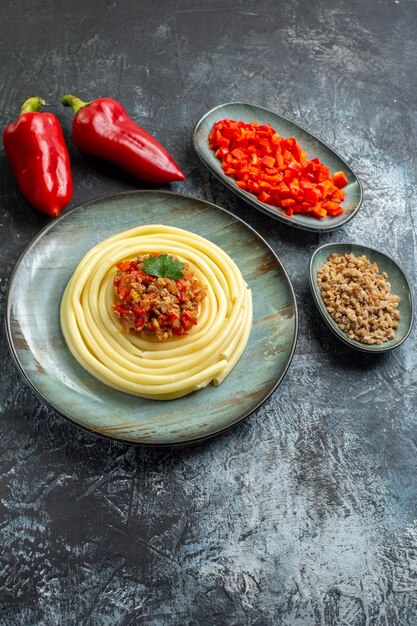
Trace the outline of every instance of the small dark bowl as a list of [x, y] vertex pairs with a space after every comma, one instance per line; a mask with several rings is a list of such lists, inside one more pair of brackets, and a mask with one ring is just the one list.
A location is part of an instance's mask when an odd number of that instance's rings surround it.
[[[342, 341], [349, 346], [360, 351], [370, 353], [382, 353], [394, 349], [403, 343], [409, 335], [413, 324], [413, 301], [411, 289], [405, 274], [399, 265], [391, 258], [383, 253], [368, 247], [351, 243], [331, 243], [322, 246], [315, 251], [310, 259], [309, 276], [310, 286], [314, 300], [322, 317], [332, 332]], [[365, 255], [372, 262], [376, 262], [380, 272], [386, 272], [390, 283], [392, 293], [401, 297], [398, 308], [400, 313], [400, 321], [395, 333], [395, 338], [380, 345], [368, 345], [349, 338], [339, 327], [327, 311], [321, 296], [320, 290], [317, 280], [317, 271], [324, 265], [329, 255], [335, 253], [341, 255], [352, 253], [356, 256]]]

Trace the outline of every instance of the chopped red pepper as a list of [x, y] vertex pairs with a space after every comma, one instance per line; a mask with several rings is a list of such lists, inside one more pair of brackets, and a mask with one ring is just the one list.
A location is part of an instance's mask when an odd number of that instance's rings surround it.
[[267, 201], [270, 197], [270, 195], [264, 191], [263, 191], [259, 194], [258, 199], [262, 202], [267, 202]]
[[321, 190], [316, 187], [312, 187], [305, 190], [304, 201], [309, 202], [313, 204], [315, 204], [320, 201], [322, 195], [320, 191]]
[[333, 182], [336, 187], [341, 188], [345, 187], [348, 183], [348, 179], [343, 171], [337, 171], [333, 176]]
[[266, 165], [266, 167], [273, 168], [275, 164], [275, 160], [273, 157], [269, 156], [265, 156], [262, 160], [262, 164]]
[[294, 213], [305, 213], [318, 218], [338, 215], [344, 211], [341, 205], [346, 193], [342, 188], [348, 184], [348, 180], [344, 172], [336, 172], [332, 178], [330, 170], [316, 157], [310, 160], [294, 138], [283, 138], [269, 125], [260, 125], [256, 122], [250, 123], [225, 119], [214, 124], [209, 139], [210, 148], [216, 151], [215, 156], [221, 160], [224, 173], [235, 178], [237, 186], [243, 190], [256, 195], [259, 201], [272, 206], [283, 207], [289, 217]]

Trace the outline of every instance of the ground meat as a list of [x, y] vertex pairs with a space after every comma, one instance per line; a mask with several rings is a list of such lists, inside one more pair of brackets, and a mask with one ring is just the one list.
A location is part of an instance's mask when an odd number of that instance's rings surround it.
[[381, 344], [394, 338], [396, 329], [399, 323], [400, 314], [397, 308], [401, 298], [391, 294], [391, 288], [386, 272], [380, 273], [376, 263], [371, 263], [365, 255], [358, 257], [352, 254], [341, 256], [333, 253], [317, 273], [318, 283], [324, 303], [330, 315], [349, 338], [365, 344]]
[[154, 253], [150, 255], [139, 256], [133, 260], [123, 261], [117, 264], [117, 271], [114, 277], [114, 291], [115, 303], [112, 308], [114, 312], [120, 320], [124, 329], [135, 334], [156, 336], [160, 340], [170, 339], [174, 335], [186, 335], [189, 329], [197, 323], [200, 303], [206, 295], [205, 289], [195, 277], [191, 271], [189, 265], [185, 263], [182, 272], [182, 278], [175, 280], [165, 277], [158, 277], [149, 275], [142, 270], [144, 261], [151, 256], [157, 256], [164, 253]]

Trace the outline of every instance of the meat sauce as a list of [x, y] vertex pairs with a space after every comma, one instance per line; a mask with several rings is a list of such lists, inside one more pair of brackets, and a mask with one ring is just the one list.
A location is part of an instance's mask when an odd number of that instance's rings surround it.
[[154, 253], [150, 255], [139, 256], [133, 260], [120, 261], [116, 266], [117, 270], [113, 280], [115, 303], [112, 308], [125, 330], [141, 335], [155, 336], [158, 340], [166, 340], [173, 337], [187, 335], [189, 330], [198, 322], [199, 307], [206, 294], [205, 289], [195, 277], [188, 264], [183, 263], [182, 277], [177, 280], [166, 277], [151, 276], [142, 270], [144, 261], [151, 256], [158, 256], [163, 253]]

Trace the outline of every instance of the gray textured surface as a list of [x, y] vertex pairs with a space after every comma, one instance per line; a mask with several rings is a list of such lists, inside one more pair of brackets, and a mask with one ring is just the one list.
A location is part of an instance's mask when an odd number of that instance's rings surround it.
[[[299, 2], [186, 1], [39, 2], [3, 0], [0, 7], [0, 120], [2, 127], [16, 114], [22, 100], [36, 92], [50, 100], [69, 134], [71, 114], [54, 103], [69, 89], [86, 98], [107, 94], [122, 100], [130, 112], [173, 151], [188, 177], [177, 189], [220, 203], [255, 226], [278, 251], [294, 282], [300, 307], [300, 338], [291, 370], [273, 398], [248, 420], [224, 436], [192, 449], [155, 451], [113, 444], [83, 433], [46, 410], [22, 384], [1, 335], [0, 510], [0, 624], [5, 625], [186, 625], [383, 626], [417, 624], [416, 331], [399, 350], [379, 358], [352, 353], [324, 329], [307, 290], [307, 260], [319, 243], [348, 239], [388, 250], [407, 269], [410, 281], [415, 285], [416, 120], [417, 4], [414, 0]], [[264, 105], [305, 125], [339, 150], [361, 176], [365, 192], [363, 209], [345, 229], [323, 236], [294, 231], [253, 212], [199, 166], [190, 146], [192, 126], [209, 107], [230, 100], [245, 100]], [[1, 295], [3, 300], [10, 273], [22, 249], [48, 220], [25, 205], [0, 152]], [[104, 193], [137, 187], [136, 181], [82, 156], [71, 146], [75, 187], [73, 205]]]

